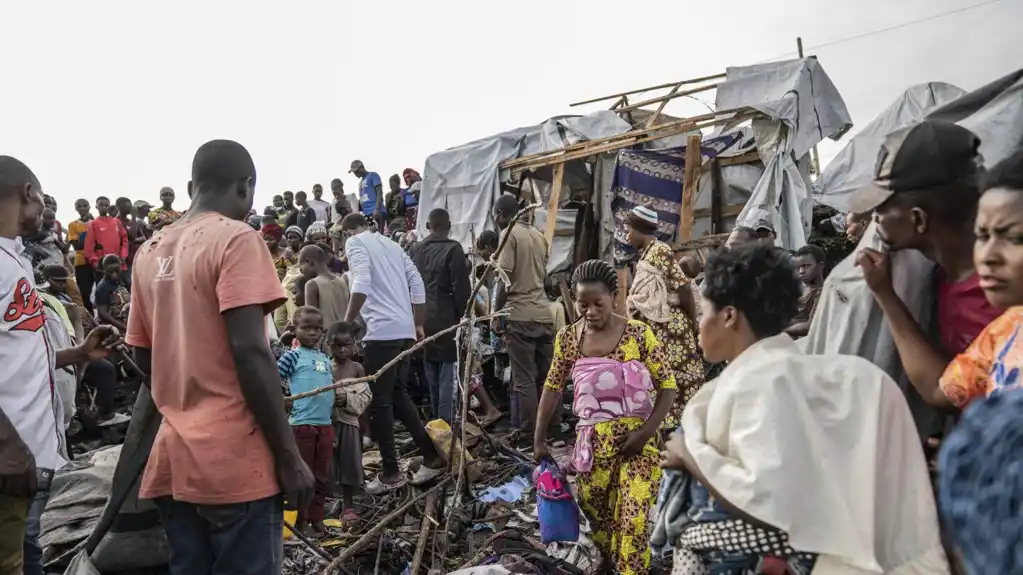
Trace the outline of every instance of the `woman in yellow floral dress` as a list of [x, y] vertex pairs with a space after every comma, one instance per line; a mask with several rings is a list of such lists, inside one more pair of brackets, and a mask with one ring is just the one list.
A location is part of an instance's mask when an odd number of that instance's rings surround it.
[[648, 325], [613, 313], [614, 295], [618, 292], [617, 276], [609, 263], [591, 259], [576, 268], [573, 277], [577, 310], [580, 320], [561, 329], [556, 336], [554, 355], [541, 398], [534, 436], [534, 455], [538, 461], [551, 456], [545, 445], [545, 432], [555, 410], [559, 408], [566, 380], [571, 376], [574, 388], [573, 410], [580, 419], [576, 426], [577, 436], [570, 469], [578, 475], [578, 500], [592, 527], [593, 539], [620, 575], [646, 575], [649, 571], [650, 559], [648, 517], [656, 499], [661, 473], [659, 466], [658, 431], [675, 398], [676, 384], [660, 344]]
[[658, 217], [657, 212], [649, 208], [637, 206], [627, 214], [627, 233], [630, 244], [640, 255], [640, 261], [649, 264], [659, 273], [667, 289], [667, 303], [668, 309], [666, 321], [655, 321], [639, 313], [632, 313], [633, 317], [646, 322], [664, 347], [668, 363], [673, 373], [679, 389], [675, 402], [664, 424], [665, 429], [673, 430], [678, 426], [685, 403], [704, 385], [704, 366], [697, 342], [697, 331], [695, 321], [695, 301], [689, 286], [689, 281], [669, 245], [656, 239]]

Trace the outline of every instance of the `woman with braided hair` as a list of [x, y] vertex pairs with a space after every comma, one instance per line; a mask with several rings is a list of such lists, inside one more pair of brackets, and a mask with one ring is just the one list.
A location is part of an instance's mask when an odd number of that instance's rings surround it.
[[617, 277], [611, 265], [601, 260], [589, 260], [576, 268], [572, 280], [579, 320], [561, 329], [556, 336], [553, 359], [543, 390], [534, 435], [534, 455], [538, 461], [550, 457], [545, 442], [545, 434], [555, 410], [559, 408], [566, 380], [571, 376], [574, 386], [573, 412], [578, 416], [576, 444], [572, 455], [571, 470], [578, 474], [578, 497], [580, 506], [590, 521], [594, 540], [620, 575], [643, 575], [649, 572], [648, 516], [655, 499], [660, 478], [658, 443], [658, 431], [675, 399], [676, 383], [660, 343], [649, 326], [639, 321], [628, 319], [613, 312], [614, 295], [619, 291]]
[[636, 269], [636, 276], [627, 301], [631, 317], [647, 322], [663, 345], [669, 367], [673, 372], [679, 390], [664, 425], [666, 430], [672, 430], [678, 425], [684, 405], [704, 384], [704, 366], [697, 343], [695, 300], [689, 285], [690, 280], [683, 271], [670, 246], [656, 238], [658, 219], [657, 212], [650, 208], [637, 206], [626, 215], [627, 240], [640, 256]]

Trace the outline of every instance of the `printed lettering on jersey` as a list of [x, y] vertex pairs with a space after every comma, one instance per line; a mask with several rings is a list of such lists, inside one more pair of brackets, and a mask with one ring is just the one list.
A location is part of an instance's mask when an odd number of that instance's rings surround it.
[[42, 312], [43, 308], [43, 303], [33, 287], [25, 278], [19, 278], [11, 297], [11, 301], [7, 306], [3, 315], [4, 323], [11, 324], [8, 330], [13, 331], [24, 331], [37, 332], [43, 327], [45, 319]]

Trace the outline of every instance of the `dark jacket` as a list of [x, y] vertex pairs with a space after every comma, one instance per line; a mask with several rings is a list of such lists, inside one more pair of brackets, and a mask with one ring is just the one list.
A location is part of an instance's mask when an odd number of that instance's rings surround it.
[[[423, 279], [426, 295], [427, 316], [424, 326], [425, 335], [429, 336], [458, 323], [462, 317], [471, 291], [468, 267], [465, 254], [459, 242], [449, 239], [429, 236], [413, 246], [412, 258]], [[426, 345], [424, 357], [427, 361], [452, 363], [456, 361], [457, 353], [453, 332]]]

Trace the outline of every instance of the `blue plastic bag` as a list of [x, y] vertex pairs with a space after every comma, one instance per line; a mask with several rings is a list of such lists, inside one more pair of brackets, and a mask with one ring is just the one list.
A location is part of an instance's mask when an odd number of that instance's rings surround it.
[[571, 493], [569, 485], [563, 473], [553, 461], [544, 459], [532, 474], [536, 488], [537, 512], [540, 527], [541, 543], [546, 544], [554, 542], [574, 542], [578, 540], [580, 531], [580, 520], [578, 507]]

